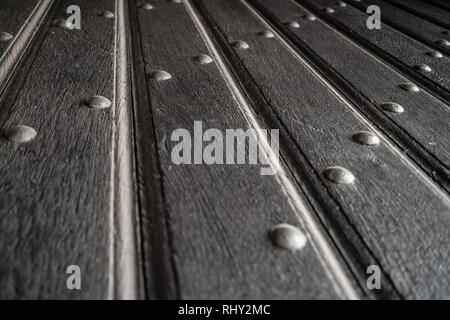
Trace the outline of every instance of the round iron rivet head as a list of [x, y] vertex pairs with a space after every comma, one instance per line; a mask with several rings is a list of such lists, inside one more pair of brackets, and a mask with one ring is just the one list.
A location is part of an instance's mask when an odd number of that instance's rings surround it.
[[315, 21], [317, 19], [316, 16], [315, 16], [311, 14], [307, 14], [302, 17], [304, 18], [311, 21]]
[[100, 96], [92, 96], [86, 100], [86, 105], [91, 108], [96, 109], [103, 109], [111, 107], [112, 104], [110, 100], [104, 97]]
[[394, 113], [403, 113], [404, 111], [404, 109], [400, 104], [392, 102], [387, 102], [389, 103], [382, 104], [381, 107], [383, 110], [388, 111]]
[[182, 3], [182, 0], [168, 0], [169, 2], [176, 3]]
[[410, 83], [404, 83], [399, 85], [400, 88], [406, 91], [413, 92], [419, 92], [420, 90], [418, 86], [414, 84]]
[[73, 24], [66, 20], [61, 18], [62, 19], [57, 19], [54, 23], [54, 25], [58, 27], [67, 29], [72, 30], [74, 28]]
[[203, 54], [201, 54], [194, 57], [193, 56], [193, 61], [198, 64], [208, 64], [213, 62], [213, 60], [209, 55]]
[[435, 44], [446, 47], [450, 47], [450, 41], [449, 41], [445, 39], [441, 39], [435, 42], [437, 43]]
[[263, 37], [266, 38], [274, 38], [274, 33], [272, 31], [266, 30], [264, 31], [262, 31], [258, 33], [258, 35]]
[[345, 7], [348, 5], [343, 1], [338, 1], [337, 4], [341, 7]]
[[337, 184], [352, 184], [355, 180], [355, 178], [353, 174], [345, 168], [337, 166], [334, 166], [327, 168], [324, 172], [325, 177], [329, 180]]
[[273, 227], [270, 231], [270, 239], [272, 240], [273, 244], [281, 248], [293, 251], [301, 249], [306, 245], [307, 239], [304, 233], [294, 226], [287, 224], [280, 224]]
[[414, 69], [420, 72], [430, 72], [432, 71], [431, 67], [427, 66], [429, 65], [423, 64], [416, 64], [418, 65], [414, 65]]
[[375, 146], [380, 144], [380, 140], [379, 137], [371, 132], [366, 131], [362, 131], [357, 133], [352, 136], [353, 140], [361, 144], [371, 146]]
[[145, 4], [142, 4], [138, 7], [144, 10], [150, 10], [154, 9], [154, 6], [148, 3], [143, 3]]
[[326, 7], [328, 8], [325, 8], [325, 12], [331, 14], [335, 12], [336, 11], [332, 8], [330, 7]]
[[113, 12], [109, 11], [102, 11], [98, 14], [101, 18], [102, 17], [109, 19], [114, 18], [115, 16]]
[[247, 42], [240, 40], [238, 40], [234, 42], [233, 41], [232, 46], [239, 49], [243, 49], [245, 50], [250, 48], [250, 47]]
[[7, 129], [4, 133], [6, 138], [11, 141], [17, 143], [26, 143], [32, 141], [37, 135], [37, 134], [36, 130], [28, 126], [22, 125], [18, 125]]
[[432, 52], [427, 52], [426, 55], [427, 55], [434, 58], [442, 58], [443, 56], [440, 52], [434, 51], [430, 51]]
[[285, 25], [293, 28], [300, 28], [300, 26], [298, 22], [294, 21], [289, 21], [285, 23]]
[[150, 78], [157, 81], [164, 81], [168, 80], [172, 78], [171, 74], [168, 73], [168, 72], [161, 70], [157, 70], [150, 73]]
[[5, 42], [9, 41], [13, 39], [13, 35], [9, 34], [11, 33], [5, 32], [0, 32], [0, 40], [1, 42]]

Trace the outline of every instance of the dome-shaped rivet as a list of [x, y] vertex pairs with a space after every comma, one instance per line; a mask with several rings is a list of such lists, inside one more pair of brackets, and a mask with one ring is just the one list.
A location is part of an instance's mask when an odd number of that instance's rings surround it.
[[316, 16], [313, 15], [308, 13], [309, 14], [303, 15], [303, 19], [304, 18], [311, 21], [315, 21], [317, 19]]
[[102, 11], [97, 14], [101, 17], [103, 17], [109, 19], [114, 18], [115, 16], [113, 12], [109, 11]]
[[337, 4], [341, 7], [345, 7], [348, 5], [343, 1], [338, 1]]
[[213, 60], [209, 55], [203, 54], [201, 54], [194, 57], [193, 56], [193, 61], [199, 64], [208, 64], [213, 62]]
[[110, 100], [102, 96], [93, 96], [86, 99], [86, 105], [91, 108], [96, 109], [103, 109], [111, 107], [112, 104]]
[[278, 247], [293, 251], [301, 249], [306, 245], [307, 239], [304, 233], [294, 226], [287, 224], [280, 224], [271, 228], [269, 236], [274, 245], [278, 246]]
[[284, 23], [286, 24], [284, 25], [294, 28], [300, 28], [300, 26], [298, 22], [294, 21], [289, 21]]
[[353, 174], [345, 168], [337, 166], [334, 166], [327, 168], [324, 172], [325, 177], [329, 180], [337, 184], [352, 184], [355, 180], [355, 178]]
[[9, 41], [13, 39], [13, 35], [9, 34], [11, 33], [5, 32], [0, 32], [0, 41], [5, 42]]
[[450, 45], [450, 41], [449, 41], [445, 39], [441, 39], [437, 41], [436, 40], [436, 44], [442, 46], [449, 47]]
[[163, 81], [168, 80], [172, 78], [171, 74], [168, 73], [168, 72], [161, 70], [157, 70], [150, 73], [150, 78], [157, 81]]
[[241, 40], [238, 40], [232, 43], [233, 48], [234, 47], [240, 49], [249, 49], [250, 47], [246, 42]]
[[335, 12], [336, 11], [332, 8], [330, 7], [326, 7], [328, 8], [325, 8], [325, 12], [330, 13], [330, 14]]
[[418, 65], [414, 65], [413, 68], [418, 71], [423, 72], [430, 72], [432, 71], [431, 67], [427, 66], [429, 65], [423, 64], [416, 64]]
[[404, 83], [399, 85], [400, 88], [406, 91], [413, 92], [419, 92], [420, 90], [418, 86], [414, 84], [410, 83]]
[[403, 113], [404, 111], [404, 109], [400, 104], [392, 102], [387, 102], [389, 103], [382, 104], [381, 107], [383, 109], [386, 111], [388, 111], [394, 113]]
[[182, 0], [168, 0], [168, 2], [175, 3], [182, 3]]
[[258, 35], [263, 37], [266, 38], [274, 38], [274, 34], [273, 32], [268, 30], [265, 30], [260, 32], [259, 31]]
[[58, 27], [67, 29], [71, 30], [74, 29], [74, 25], [65, 19], [60, 18], [60, 19], [55, 20], [53, 24]]
[[443, 56], [440, 52], [434, 51], [430, 51], [432, 52], [427, 52], [426, 54], [431, 57], [438, 58], [442, 58]]
[[37, 134], [36, 130], [28, 126], [22, 125], [18, 125], [7, 129], [4, 133], [6, 138], [13, 142], [20, 143], [24, 143], [32, 141], [36, 136]]
[[154, 6], [148, 3], [143, 3], [145, 4], [141, 4], [139, 7], [144, 10], [150, 10], [154, 9]]
[[357, 133], [352, 136], [353, 140], [361, 144], [371, 146], [375, 146], [380, 144], [380, 140], [379, 137], [371, 132], [366, 131], [362, 131]]

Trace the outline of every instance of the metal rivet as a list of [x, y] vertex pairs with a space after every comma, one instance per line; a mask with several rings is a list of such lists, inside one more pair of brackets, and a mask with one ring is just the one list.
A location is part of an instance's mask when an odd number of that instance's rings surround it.
[[449, 47], [450, 45], [450, 41], [449, 41], [445, 39], [441, 39], [437, 41], [436, 42], [437, 45]]
[[306, 245], [307, 239], [304, 233], [294, 226], [287, 224], [279, 224], [270, 229], [270, 238], [274, 245], [278, 246], [278, 247], [293, 251], [301, 249]]
[[110, 11], [103, 11], [98, 14], [98, 15], [102, 17], [110, 19], [115, 17], [114, 13]]
[[65, 19], [60, 18], [55, 21], [54, 20], [54, 25], [58, 27], [67, 29], [72, 30], [74, 28], [73, 24], [68, 21]]
[[233, 48], [234, 47], [240, 49], [249, 49], [250, 47], [245, 41], [239, 40], [232, 43]]
[[432, 71], [431, 67], [427, 66], [429, 65], [423, 64], [416, 64], [418, 65], [414, 65], [413, 68], [418, 71], [423, 72], [430, 72]]
[[266, 31], [262, 31], [258, 33], [258, 35], [263, 37], [266, 38], [274, 38], [274, 33], [272, 31], [264, 30]]
[[182, 3], [182, 0], [168, 0], [169, 2], [176, 3]]
[[103, 109], [111, 107], [112, 104], [110, 100], [104, 97], [100, 96], [95, 96], [88, 98], [86, 101], [86, 105], [94, 109]]
[[168, 73], [168, 72], [161, 70], [157, 70], [150, 73], [150, 78], [157, 81], [163, 81], [168, 80], [172, 78], [171, 74]]
[[13, 35], [9, 34], [11, 33], [5, 32], [0, 32], [0, 41], [5, 42], [9, 41], [13, 39]]
[[327, 168], [324, 172], [325, 177], [331, 181], [337, 184], [352, 184], [355, 180], [355, 178], [353, 174], [345, 168], [337, 166], [334, 166]]
[[142, 9], [146, 10], [150, 10], [154, 9], [154, 6], [148, 3], [143, 3], [145, 4], [141, 4], [140, 7]]
[[294, 28], [298, 28], [301, 26], [297, 23], [299, 22], [293, 21], [289, 21], [284, 23], [286, 24], [284, 25]]
[[337, 4], [341, 7], [345, 7], [348, 5], [343, 1], [338, 1]]
[[442, 58], [443, 56], [440, 52], [434, 51], [430, 51], [432, 52], [427, 52], [426, 55], [436, 58]]
[[380, 144], [380, 140], [379, 137], [371, 132], [366, 131], [362, 131], [357, 133], [352, 136], [353, 140], [361, 144], [371, 146], [375, 146]]
[[413, 92], [419, 92], [420, 90], [418, 86], [414, 84], [410, 83], [404, 83], [399, 85], [400, 88], [406, 91]]
[[7, 139], [14, 142], [19, 143], [24, 143], [32, 141], [36, 136], [37, 134], [36, 130], [28, 126], [22, 125], [18, 125], [16, 126], [8, 129], [4, 132]]
[[330, 13], [330, 14], [335, 12], [335, 10], [333, 8], [329, 7], [328, 6], [325, 10], [325, 12]]
[[388, 111], [394, 113], [403, 113], [404, 111], [404, 109], [400, 104], [392, 102], [387, 102], [389, 103], [382, 104], [381, 107], [383, 109], [386, 111]]
[[193, 61], [199, 64], [208, 64], [213, 62], [213, 60], [209, 55], [203, 54], [201, 54], [194, 57], [193, 56]]
[[315, 21], [317, 19], [316, 16], [315, 16], [311, 14], [307, 14], [302, 17], [304, 18], [311, 21]]

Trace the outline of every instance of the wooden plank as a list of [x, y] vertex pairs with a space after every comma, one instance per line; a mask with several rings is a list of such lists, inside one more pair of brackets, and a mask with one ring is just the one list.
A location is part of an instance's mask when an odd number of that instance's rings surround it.
[[[153, 285], [148, 294], [157, 298], [210, 299], [247, 299], [341, 298], [349, 296], [337, 279], [337, 269], [330, 264], [330, 255], [323, 256], [324, 244], [329, 247], [329, 242], [315, 229], [320, 228], [314, 215], [308, 213], [312, 208], [306, 204], [300, 190], [289, 191], [285, 188], [294, 179], [290, 176], [260, 176], [260, 166], [238, 165], [175, 165], [171, 158], [171, 150], [177, 143], [171, 140], [173, 130], [183, 128], [193, 132], [194, 121], [202, 121], [203, 129], [216, 128], [223, 132], [227, 129], [247, 129], [255, 127], [243, 102], [234, 98], [233, 80], [221, 74], [227, 74], [212, 46], [206, 45], [195, 25], [197, 17], [187, 1], [186, 6], [172, 2], [154, 1], [152, 10], [138, 9], [138, 28], [133, 30], [143, 54], [135, 68], [137, 80], [147, 79], [147, 83], [137, 82], [138, 86], [146, 85], [145, 90], [137, 89], [135, 95], [140, 117], [151, 120], [152, 125], [147, 124], [146, 128], [156, 140], [142, 146], [141, 163], [152, 147], [157, 148], [156, 173], [153, 165], [139, 167], [140, 179], [144, 185], [143, 200], [149, 207], [142, 218], [146, 280]], [[309, 244], [299, 252], [292, 253], [275, 248], [268, 239], [268, 229], [281, 222], [287, 222], [302, 228], [308, 236]], [[148, 76], [155, 70], [163, 70], [171, 74], [172, 78], [166, 81], [155, 81]], [[196, 64], [192, 58], [200, 54], [212, 55], [216, 63]], [[154, 190], [155, 185], [162, 187], [162, 191]], [[137, 140], [145, 144], [145, 137]], [[301, 211], [298, 202], [305, 206]], [[161, 284], [161, 278], [169, 281]], [[162, 205], [154, 204], [162, 200]]]
[[[14, 37], [19, 33], [21, 28], [24, 24], [31, 13], [32, 13], [36, 6], [40, 1], [38, 0], [29, 0], [19, 1], [9, 0], [5, 0], [0, 2], [0, 19], [1, 23], [0, 28], [0, 33], [5, 32], [9, 34]], [[9, 46], [10, 42], [15, 38], [13, 38], [9, 41], [0, 41], [0, 55], [4, 54], [5, 49]]]
[[[328, 227], [336, 242], [356, 247], [361, 250], [350, 254], [360, 255], [360, 264], [353, 267], [362, 269], [353, 271], [362, 275], [364, 263], [370, 263], [370, 257], [364, 256], [364, 251], [368, 250], [387, 275], [384, 283], [385, 297], [395, 297], [397, 293], [406, 298], [433, 298], [449, 296], [448, 283], [441, 283], [448, 272], [448, 231], [450, 203], [447, 195], [443, 193], [404, 156], [400, 150], [369, 121], [327, 81], [296, 53], [279, 41], [262, 37], [259, 32], [269, 28], [249, 12], [243, 1], [194, 1], [198, 9], [209, 23], [210, 31], [217, 37], [232, 41], [243, 40], [249, 44], [249, 50], [235, 50], [238, 58], [233, 58], [233, 54], [229, 54], [228, 61], [244, 88], [251, 87], [253, 81], [257, 90], [248, 90], [246, 95], [262, 95], [263, 103], [253, 105], [260, 118], [269, 118], [269, 122], [278, 123], [284, 137], [288, 136], [291, 142], [280, 146], [291, 151], [286, 155], [298, 166], [289, 168], [299, 177], [312, 181], [307, 187], [311, 202], [320, 208], [326, 207], [326, 201], [335, 203], [334, 207], [321, 215], [322, 220], [329, 222]], [[284, 21], [296, 20], [300, 25], [301, 34], [307, 34], [314, 38], [316, 43], [321, 43], [319, 34], [323, 34], [333, 46], [337, 45], [329, 33], [318, 27], [318, 21], [299, 20], [298, 7], [288, 1], [277, 2], [260, 0], [251, 3], [261, 3]], [[339, 186], [331, 184], [323, 176], [324, 169], [332, 165], [339, 165], [351, 170], [357, 179], [353, 186]], [[378, 147], [364, 147], [352, 141], [352, 134], [360, 130], [369, 130], [377, 133], [383, 141]], [[309, 167], [305, 166], [294, 158], [306, 157]], [[358, 237], [352, 237], [350, 229], [356, 230]], [[350, 262], [355, 263], [354, 259], [344, 254]], [[339, 229], [332, 221], [338, 219]], [[427, 234], [426, 240], [422, 238], [421, 234]], [[418, 191], [424, 198], [417, 198]], [[341, 246], [342, 251], [351, 249]], [[316, 29], [307, 28], [308, 23]], [[345, 243], [339, 241], [347, 236]], [[344, 53], [341, 47], [337, 52]], [[307, 178], [301, 172], [307, 172]], [[296, 180], [302, 185], [301, 179]], [[434, 236], [429, 234], [432, 229]]]
[[426, 2], [444, 10], [450, 10], [450, 4], [445, 0], [421, 0], [422, 2]]
[[[369, 4], [379, 6], [382, 13], [382, 21], [407, 35], [412, 38], [425, 44], [430, 47], [447, 55], [450, 55], [450, 49], [448, 46], [439, 44], [438, 41], [447, 39], [442, 33], [445, 29], [419, 17], [406, 11], [392, 5], [381, 0], [374, 0]], [[348, 3], [364, 12], [366, 12], [367, 5], [357, 2], [351, 1]]]
[[[385, 23], [380, 30], [373, 31], [368, 29], [366, 25], [367, 15], [350, 6], [344, 10], [337, 10], [332, 15], [328, 14], [324, 11], [327, 7], [331, 7], [335, 2], [330, 0], [321, 0], [315, 1], [301, 0], [297, 2], [309, 9], [317, 16], [334, 28], [344, 34], [358, 44], [395, 68], [407, 77], [418, 83], [432, 93], [443, 99], [446, 103], [450, 103], [450, 65], [448, 57], [437, 58], [429, 55], [430, 49], [421, 43], [406, 36], [387, 25]], [[418, 70], [417, 67], [424, 64], [432, 69], [430, 72]]]
[[[108, 110], [97, 110], [86, 107], [84, 102], [86, 98], [99, 94], [114, 101], [114, 20], [98, 16], [96, 10], [114, 11], [114, 0], [89, 1], [85, 0], [67, 1], [63, 0], [58, 8], [56, 17], [66, 17], [66, 8], [74, 3], [82, 8], [82, 30], [70, 30], [53, 26], [45, 35], [41, 46], [33, 48], [36, 52], [26, 77], [12, 86], [18, 90], [9, 90], [2, 105], [1, 126], [3, 130], [19, 124], [27, 125], [37, 129], [36, 139], [26, 144], [17, 145], [5, 139], [0, 140], [0, 169], [2, 180], [0, 199], [0, 249], [3, 261], [0, 267], [0, 298], [43, 299], [53, 298], [64, 299], [97, 298], [101, 299], [109, 297], [110, 267], [110, 214], [112, 124], [114, 120]], [[82, 290], [68, 290], [66, 268], [70, 265], [77, 265], [81, 268]]]
[[[300, 18], [309, 12], [297, 4], [287, 2], [291, 11], [287, 12], [283, 7], [277, 16], [265, 10], [264, 14], [283, 31], [284, 35], [296, 46], [301, 47], [302, 54], [315, 65], [329, 78], [349, 100], [353, 101], [356, 107], [390, 137], [394, 139], [395, 143], [405, 152], [413, 158], [415, 162], [443, 188], [448, 192], [450, 188], [449, 181], [448, 125], [449, 109], [447, 105], [423, 90], [415, 93], [403, 90], [400, 85], [404, 83], [411, 83], [409, 79], [403, 77], [367, 52], [344, 37], [318, 19], [310, 23]], [[395, 102], [405, 107], [405, 112], [400, 114], [387, 112], [381, 106], [388, 102]], [[297, 20], [301, 28], [289, 30], [283, 25], [282, 21]], [[343, 54], [347, 59], [353, 63], [344, 63]], [[369, 72], [360, 72], [367, 69]]]
[[406, 0], [388, 0], [388, 2], [402, 9], [414, 14], [446, 29], [450, 29], [450, 25], [449, 21], [450, 17], [450, 13], [447, 11], [434, 6], [423, 2], [419, 0], [408, 1]]

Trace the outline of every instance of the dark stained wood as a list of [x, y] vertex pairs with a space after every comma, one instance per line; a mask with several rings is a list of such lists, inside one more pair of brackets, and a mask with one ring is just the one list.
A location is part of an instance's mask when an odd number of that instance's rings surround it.
[[[341, 231], [348, 224], [355, 228], [360, 239], [347, 239], [355, 246], [366, 246], [378, 262], [402, 297], [411, 298], [448, 296], [447, 284], [442, 285], [440, 277], [435, 278], [436, 273], [440, 273], [442, 278], [447, 271], [441, 269], [447, 259], [446, 241], [440, 237], [448, 232], [442, 226], [449, 212], [449, 203], [445, 196], [438, 191], [404, 159], [400, 160], [395, 146], [383, 144], [375, 148], [363, 147], [351, 141], [352, 133], [362, 130], [372, 130], [366, 121], [361, 121], [361, 115], [356, 108], [348, 108], [336, 95], [277, 40], [263, 38], [257, 34], [266, 28], [246, 10], [240, 1], [213, 1], [197, 1], [209, 11], [217, 26], [231, 42], [240, 39], [249, 43], [251, 49], [238, 51], [242, 68], [246, 69], [272, 109], [270, 117], [278, 118], [292, 140], [288, 148], [294, 147], [308, 159], [312, 169], [301, 167], [291, 168], [300, 174], [307, 170], [309, 176], [316, 175], [320, 178], [310, 195], [314, 197], [325, 186], [328, 197], [337, 203], [336, 208], [322, 216], [325, 221], [327, 216], [340, 217]], [[283, 16], [283, 21], [297, 20], [301, 25], [299, 29], [303, 33], [316, 37], [321, 33], [330, 41], [332, 37], [321, 29], [306, 28], [307, 23], [317, 27], [318, 21], [304, 21], [289, 1], [275, 3], [271, 1], [255, 1], [262, 3], [278, 16]], [[357, 181], [353, 187], [332, 185], [323, 178], [322, 171], [330, 165], [344, 166], [356, 175]], [[428, 247], [410, 241], [411, 234], [428, 234], [431, 222], [433, 230], [440, 230], [437, 237], [427, 236]], [[423, 256], [428, 254], [436, 260], [424, 268]], [[421, 269], [420, 273], [399, 272], [406, 264], [413, 270]], [[416, 196], [418, 191], [429, 200], [424, 201]], [[265, 116], [262, 106], [258, 105], [259, 115]], [[336, 232], [336, 237], [346, 237]], [[393, 199], [392, 194], [399, 195]], [[244, 81], [243, 86], [249, 85]]]
[[[320, 258], [311, 244], [297, 253], [286, 252], [273, 246], [268, 237], [268, 230], [276, 224], [284, 222], [299, 225], [297, 214], [289, 205], [289, 198], [285, 196], [274, 176], [260, 176], [260, 166], [242, 165], [174, 165], [171, 159], [171, 150], [177, 143], [171, 141], [172, 131], [183, 127], [192, 133], [194, 121], [203, 121], [204, 130], [209, 128], [226, 129], [247, 129], [251, 126], [244, 116], [215, 63], [204, 65], [195, 64], [192, 59], [199, 54], [210, 54], [184, 6], [166, 1], [153, 1], [154, 10], [138, 10], [138, 28], [134, 34], [139, 34], [147, 79], [148, 97], [138, 97], [138, 103], [148, 103], [137, 108], [151, 113], [152, 125], [146, 129], [154, 132], [155, 141], [150, 142], [157, 148], [159, 173], [153, 179], [161, 180], [163, 212], [148, 211], [143, 218], [165, 228], [166, 236], [151, 237], [152, 232], [159, 232], [149, 222], [143, 230], [143, 238], [147, 244], [145, 254], [147, 265], [147, 280], [156, 285], [157, 292], [149, 294], [159, 298], [245, 299], [250, 298], [281, 298], [286, 299], [309, 298], [345, 298], [341, 291], [333, 289], [332, 280], [321, 265]], [[150, 79], [148, 75], [155, 70], [164, 70], [172, 75], [172, 79], [160, 82]], [[158, 279], [173, 279], [175, 288], [169, 283], [161, 284]], [[159, 258], [166, 259], [164, 255], [170, 255], [166, 264], [160, 265]], [[313, 233], [306, 228], [308, 235], [315, 241]], [[136, 74], [142, 73], [144, 68], [136, 68]], [[153, 181], [143, 181], [149, 188]], [[146, 202], [158, 201], [150, 197]], [[157, 257], [153, 252], [163, 253]], [[145, 178], [145, 167], [141, 175]]]
[[[83, 99], [95, 95], [103, 95], [113, 101], [114, 33], [114, 19], [99, 18], [94, 10], [103, 9], [114, 11], [114, 0], [86, 1], [61, 1], [56, 17], [65, 17], [66, 7], [75, 3], [83, 9], [83, 29], [78, 31], [54, 27], [47, 33], [41, 47], [32, 49], [38, 51], [25, 80], [14, 86], [20, 88], [1, 105], [1, 128], [5, 129], [18, 124], [30, 125], [38, 131], [37, 137], [33, 142], [17, 146], [3, 138], [0, 142], [0, 169], [2, 180], [0, 198], [0, 249], [2, 257], [0, 276], [0, 298], [42, 299], [51, 298], [64, 299], [107, 298], [109, 281], [110, 189], [112, 119], [109, 110], [94, 110], [83, 105]], [[73, 264], [80, 266], [82, 274], [82, 291], [69, 291], [66, 286], [66, 268]]]
[[[336, 8], [335, 13], [331, 15], [324, 12], [324, 9], [333, 5], [336, 1], [328, 0], [320, 0], [314, 1], [302, 0], [297, 1], [315, 14], [348, 37], [364, 47], [373, 54], [391, 65], [402, 73], [407, 77], [422, 85], [427, 90], [441, 98], [448, 104], [450, 100], [450, 61], [448, 57], [436, 58], [427, 54], [431, 49], [421, 43], [410, 38], [386, 24], [382, 24], [381, 30], [369, 30], [366, 25], [367, 15], [350, 6], [344, 8]], [[430, 72], [417, 71], [414, 67], [420, 64], [426, 64], [433, 70]]]
[[[439, 51], [448, 56], [450, 55], [450, 48], [448, 47], [436, 44], [436, 41], [447, 38], [441, 33], [446, 30], [441, 26], [439, 26], [398, 7], [381, 0], [373, 0], [370, 4], [379, 6], [382, 13], [382, 21], [387, 24], [399, 30], [412, 38], [425, 44], [431, 48]], [[365, 12], [368, 5], [353, 1], [349, 1], [349, 4]]]

